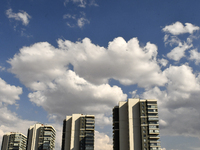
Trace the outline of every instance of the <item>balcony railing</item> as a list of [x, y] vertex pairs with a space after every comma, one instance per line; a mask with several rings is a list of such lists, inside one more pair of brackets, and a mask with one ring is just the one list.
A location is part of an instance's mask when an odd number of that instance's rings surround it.
[[148, 120], [151, 121], [158, 121], [160, 119], [157, 117], [149, 117]]

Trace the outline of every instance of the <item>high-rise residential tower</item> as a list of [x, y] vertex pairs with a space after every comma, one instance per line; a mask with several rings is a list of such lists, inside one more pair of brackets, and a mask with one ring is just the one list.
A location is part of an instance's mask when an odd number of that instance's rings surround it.
[[3, 137], [2, 143], [1, 150], [26, 150], [26, 141], [27, 139], [25, 135], [21, 133], [11, 132], [6, 134]]
[[152, 100], [128, 99], [128, 101], [120, 102], [119, 101], [119, 106], [114, 107], [113, 110], [113, 150], [160, 150], [159, 131], [159, 125], [158, 121], [159, 121], [158, 115], [157, 100]]
[[50, 125], [36, 124], [32, 126], [28, 129], [27, 141], [27, 150], [54, 150], [55, 148], [55, 141], [56, 131], [53, 126]]
[[73, 116], [66, 116], [66, 118], [63, 122], [63, 126], [62, 143], [62, 149], [60, 150], [94, 150], [94, 133], [95, 121], [95, 117], [96, 116], [92, 115], [73, 114], [71, 115]]

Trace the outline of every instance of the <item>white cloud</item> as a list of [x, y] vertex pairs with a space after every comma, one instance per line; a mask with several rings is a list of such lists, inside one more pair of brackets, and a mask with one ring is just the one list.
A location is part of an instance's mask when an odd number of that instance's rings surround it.
[[[126, 99], [126, 96], [119, 87], [115, 86], [112, 87], [108, 84], [95, 85], [90, 83], [86, 80], [78, 76], [74, 71], [68, 70], [67, 66], [70, 62], [66, 59], [70, 56], [66, 55], [68, 51], [60, 50], [53, 48], [50, 44], [46, 43], [38, 43], [28, 48], [28, 47], [22, 48], [19, 54], [14, 57], [10, 62], [14, 67], [10, 70], [15, 73], [18, 78], [29, 88], [35, 92], [28, 94], [31, 101], [39, 106], [41, 106], [51, 114], [57, 114], [59, 118], [63, 118], [66, 114], [77, 113], [84, 113], [99, 114], [106, 113], [110, 114], [110, 110], [112, 109], [113, 105], [116, 105], [118, 101]], [[20, 73], [23, 69], [24, 73]], [[56, 105], [58, 107], [53, 107]], [[105, 118], [107, 121], [106, 116], [103, 119]], [[68, 109], [65, 107], [68, 106]], [[104, 123], [107, 124], [107, 122]]]
[[168, 60], [167, 60], [163, 58], [162, 59], [158, 59], [158, 61], [161, 65], [165, 67], [168, 63]]
[[0, 105], [2, 105], [2, 103], [7, 105], [8, 104], [13, 105], [11, 104], [15, 104], [16, 100], [19, 100], [19, 95], [22, 94], [22, 88], [20, 87], [13, 86], [8, 84], [3, 80], [0, 78]]
[[22, 89], [21, 87], [17, 87], [13, 85], [10, 85], [0, 78], [0, 141], [2, 141], [2, 138], [5, 133], [10, 132], [20, 132], [24, 134], [25, 135], [27, 135], [27, 130], [30, 125], [34, 123], [34, 121], [23, 120], [18, 117], [17, 114], [8, 110], [7, 105], [11, 105], [16, 104], [16, 100], [19, 100], [19, 95], [22, 94]]
[[5, 107], [1, 107], [0, 110], [0, 137], [1, 139], [3, 135], [8, 132], [20, 132], [24, 134], [25, 135], [27, 135], [27, 131], [30, 126], [31, 125], [35, 123], [35, 121], [31, 121], [25, 120], [20, 119], [17, 115], [9, 110]]
[[177, 35], [186, 33], [190, 33], [191, 34], [195, 31], [200, 29], [199, 27], [194, 25], [190, 23], [185, 23], [185, 26], [180, 22], [177, 21], [177, 22], [171, 25], [165, 26], [162, 30], [167, 33], [172, 33], [170, 34]]
[[28, 13], [24, 11], [20, 11], [19, 13], [14, 13], [13, 14], [12, 9], [8, 9], [6, 12], [7, 17], [18, 21], [22, 21], [23, 25], [27, 26], [29, 24], [29, 20], [31, 17]]
[[[162, 73], [159, 66], [156, 61], [157, 51], [157, 47], [153, 44], [147, 43], [145, 47], [140, 47], [139, 42], [136, 37], [130, 40], [131, 41], [126, 42], [123, 38], [119, 37], [110, 42], [108, 48], [100, 47], [91, 43], [90, 39], [86, 38], [81, 42], [74, 43], [70, 41], [66, 40], [67, 41], [58, 40], [59, 49], [55, 48], [48, 43], [45, 42], [41, 43], [37, 43], [29, 47], [23, 47], [20, 51], [20, 53], [14, 56], [14, 58], [9, 60], [9, 62], [12, 66], [11, 70], [26, 86], [31, 87], [34, 91], [34, 87], [39, 86], [41, 88], [45, 88], [43, 81], [48, 82], [48, 86], [55, 86], [51, 81], [58, 77], [63, 75], [66, 71], [67, 67], [69, 63], [73, 65], [75, 71], [79, 76], [92, 83], [97, 84], [108, 83], [108, 80], [112, 78], [118, 80], [123, 84], [128, 85], [133, 84], [137, 84], [142, 87], [154, 85], [163, 85], [166, 81], [166, 79]], [[39, 68], [37, 64], [40, 64]]]
[[104, 133], [100, 133], [97, 131], [95, 131], [95, 145], [94, 146], [95, 150], [112, 150], [113, 149], [112, 140], [109, 136]]
[[[162, 72], [158, 63], [167, 64], [167, 60], [163, 59], [157, 60], [157, 48], [154, 44], [148, 43], [143, 47], [140, 46], [137, 37], [126, 42], [123, 38], [119, 37], [109, 43], [107, 48], [93, 44], [87, 37], [80, 42], [73, 42], [66, 40], [58, 40], [58, 49], [46, 42], [37, 43], [28, 47], [23, 47], [18, 54], [8, 61], [11, 65], [10, 71], [16, 75], [24, 85], [33, 91], [29, 95], [30, 101], [44, 108], [50, 114], [48, 119], [55, 120], [63, 120], [64, 116], [74, 113], [96, 114], [96, 122], [100, 127], [111, 124], [112, 120], [111, 115], [112, 108], [121, 100], [126, 100], [127, 97], [119, 87], [109, 85], [109, 79], [114, 79], [125, 85], [137, 84], [141, 87], [145, 88], [145, 92], [141, 95], [145, 98], [151, 99], [158, 98], [161, 132], [164, 134], [198, 136], [199, 132], [194, 133], [198, 128], [200, 121], [194, 122], [200, 113], [198, 107], [200, 104], [199, 100], [200, 82], [200, 75], [194, 74], [192, 68], [186, 65], [176, 66], [171, 65]], [[73, 66], [73, 70], [68, 69], [69, 64]], [[136, 96], [138, 91], [133, 91], [132, 94]], [[180, 125], [185, 123], [185, 127]], [[162, 89], [160, 86], [166, 86]]]
[[63, 19], [68, 19], [73, 18], [71, 19], [76, 19], [76, 15], [66, 14], [63, 16]]
[[[0, 141], [2, 141], [2, 139], [3, 135], [9, 132], [18, 132], [22, 133], [27, 136], [27, 132], [29, 127], [34, 124], [38, 122], [35, 121], [25, 120], [22, 119], [14, 113], [9, 110], [5, 107], [0, 107]], [[62, 131], [62, 125], [54, 123], [51, 123], [51, 124], [56, 130], [56, 134], [55, 149], [60, 149], [61, 145]], [[1, 147], [1, 142], [0, 145]]]
[[86, 14], [83, 12], [81, 12], [78, 18], [77, 15], [75, 15], [67, 14], [63, 15], [63, 19], [67, 19], [68, 20], [67, 24], [69, 27], [73, 27], [78, 26], [80, 28], [82, 28], [85, 24], [89, 24], [91, 22], [86, 18]]
[[78, 7], [82, 7], [85, 8], [87, 3], [87, 1], [85, 0], [65, 0], [64, 4], [66, 5], [67, 3], [71, 1], [72, 2], [79, 5], [78, 6]]
[[137, 94], [137, 90], [133, 91], [128, 93], [132, 95], [130, 96], [133, 98], [139, 98], [139, 95]]
[[[169, 44], [171, 47], [175, 45], [175, 46], [167, 55], [167, 57], [173, 60], [178, 61], [182, 58], [184, 57], [188, 57], [185, 55], [185, 51], [191, 49], [189, 48], [193, 47], [193, 39], [197, 39], [198, 37], [193, 35], [189, 35], [185, 40], [181, 40], [177, 35], [172, 35], [166, 34], [164, 38], [165, 45]], [[177, 29], [174, 30], [177, 31]]]
[[199, 91], [200, 89], [199, 83], [198, 79], [195, 74], [192, 73], [192, 68], [186, 65], [181, 65], [183, 66], [171, 66], [164, 71], [164, 72], [169, 79], [168, 84], [168, 89], [175, 92], [177, 90], [183, 92], [183, 94], [187, 92], [192, 92]]
[[171, 52], [167, 54], [167, 57], [176, 61], [178, 61], [183, 57], [185, 57], [185, 51], [192, 47], [194, 45], [188, 45], [187, 43], [181, 44], [183, 43], [179, 43], [179, 46], [175, 47], [172, 51], [171, 49]]
[[[100, 47], [93, 44], [91, 42], [87, 37], [82, 42], [73, 43], [69, 41], [65, 41], [59, 40], [58, 42], [61, 49], [68, 49], [70, 56], [71, 61], [70, 62], [74, 67], [75, 72], [76, 72], [81, 76], [87, 80], [91, 82], [96, 84], [103, 83], [107, 83], [109, 78], [113, 78], [120, 81], [121, 83], [126, 85], [135, 84], [139, 83], [139, 86], [148, 86], [156, 84], [162, 85], [166, 81], [160, 70], [160, 68], [156, 61], [157, 51], [157, 47], [153, 44], [149, 43], [144, 47], [140, 47], [139, 42], [136, 37], [127, 42], [123, 38], [119, 37], [108, 43], [108, 48]], [[73, 49], [73, 51], [70, 50]]]
[[[45, 42], [37, 43], [28, 47], [23, 47], [18, 54], [8, 61], [11, 65], [10, 71], [16, 75], [24, 85], [33, 91], [33, 92], [29, 94], [30, 101], [44, 108], [50, 114], [56, 115], [58, 120], [73, 113], [88, 113], [97, 115], [97, 122], [101, 122], [105, 125], [111, 124], [111, 119], [110, 117], [112, 108], [120, 101], [126, 100], [127, 96], [118, 86], [110, 86], [108, 83], [109, 79], [119, 80], [123, 84], [128, 85], [133, 84], [137, 84], [142, 87], [146, 87], [154, 85], [164, 85], [167, 81], [159, 66], [156, 61], [157, 52], [157, 48], [154, 44], [148, 43], [144, 47], [140, 47], [137, 38], [134, 38], [127, 42], [123, 38], [119, 37], [110, 42], [109, 43], [108, 48], [100, 47], [97, 45], [92, 44], [90, 40], [86, 38], [81, 42], [75, 42], [58, 40], [58, 49]], [[69, 64], [73, 65], [73, 70], [69, 70], [68, 66]]]
[[65, 0], [64, 4], [66, 7], [67, 3], [72, 2], [75, 4], [77, 4], [78, 7], [86, 8], [87, 5], [94, 6], [98, 6], [95, 1], [96, 0], [87, 0], [89, 1], [85, 0]]
[[198, 65], [200, 62], [200, 53], [196, 50], [198, 49], [194, 49], [188, 52], [190, 52], [190, 60], [194, 60], [196, 65]]
[[179, 45], [181, 42], [181, 40], [176, 36], [170, 36], [166, 34], [164, 37], [164, 39], [165, 45], [169, 44], [171, 46], [175, 45]]
[[[39, 90], [36, 92], [28, 94], [31, 102], [38, 104], [36, 105], [41, 106], [50, 113], [58, 115], [58, 119], [63, 118], [68, 114], [69, 115], [73, 113], [96, 114], [96, 122], [100, 122], [99, 126], [100, 125], [106, 125], [111, 123], [111, 119], [108, 116], [111, 112], [112, 107], [116, 105], [118, 101], [125, 100], [126, 96], [119, 87], [115, 86], [111, 87], [110, 85], [106, 84], [99, 85], [97, 86], [89, 83], [85, 80], [76, 75], [74, 72], [69, 70], [62, 76], [60, 76], [54, 80], [55, 88], [42, 90]], [[67, 110], [66, 108], [67, 105]]]
[[200, 122], [198, 117], [200, 113], [199, 108], [200, 103], [199, 98], [200, 94], [200, 82], [198, 74], [194, 74], [192, 68], [186, 65], [179, 66], [171, 66], [164, 71], [164, 73], [168, 79], [168, 81], [166, 85], [166, 89], [161, 90], [158, 86], [151, 89], [147, 89], [141, 96], [145, 98], [149, 98], [158, 99], [159, 113], [160, 123], [160, 127], [162, 135], [179, 135], [190, 136], [194, 137], [195, 136], [200, 138], [199, 133], [199, 128]]
[[86, 24], [89, 24], [90, 23], [88, 19], [81, 17], [83, 18], [79, 18], [77, 21], [78, 26], [81, 28]]
[[0, 66], [0, 71], [4, 71], [5, 69], [5, 67]]

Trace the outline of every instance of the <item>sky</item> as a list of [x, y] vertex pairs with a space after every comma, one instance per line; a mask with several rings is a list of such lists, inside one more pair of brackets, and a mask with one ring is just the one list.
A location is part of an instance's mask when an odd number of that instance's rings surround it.
[[162, 150], [200, 150], [200, 69], [199, 65], [200, 61], [200, 16], [199, 9], [200, 1], [194, 0], [150, 0], [35, 0], [1, 0], [0, 5], [0, 145], [5, 132], [21, 132], [26, 135], [29, 127], [36, 123], [52, 124], [57, 132], [55, 149], [59, 150], [61, 146], [62, 122], [66, 116], [74, 113], [89, 114], [95, 114], [95, 150], [112, 150], [112, 108], [117, 105], [119, 101], [125, 101], [129, 98], [158, 99], [158, 106], [160, 130], [160, 137]]

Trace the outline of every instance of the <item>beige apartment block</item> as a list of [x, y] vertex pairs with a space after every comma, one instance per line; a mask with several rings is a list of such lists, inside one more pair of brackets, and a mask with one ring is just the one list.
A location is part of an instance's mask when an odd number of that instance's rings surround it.
[[113, 150], [160, 150], [159, 131], [159, 125], [158, 121], [159, 121], [158, 115], [157, 100], [153, 100], [147, 99], [148, 100], [134, 99], [128, 99], [128, 101], [119, 102], [119, 105], [114, 107], [113, 110]]
[[3, 137], [2, 143], [1, 150], [26, 150], [26, 141], [27, 139], [25, 135], [21, 133], [11, 132], [6, 134]]
[[95, 117], [96, 116], [92, 115], [73, 114], [71, 115], [73, 116], [66, 116], [66, 118], [63, 122], [63, 127], [62, 142], [62, 146], [61, 150], [94, 150], [94, 133], [95, 121]]
[[55, 141], [56, 131], [53, 126], [49, 125], [40, 124], [36, 124], [32, 126], [28, 129], [27, 141], [27, 150], [54, 150], [55, 148]]

